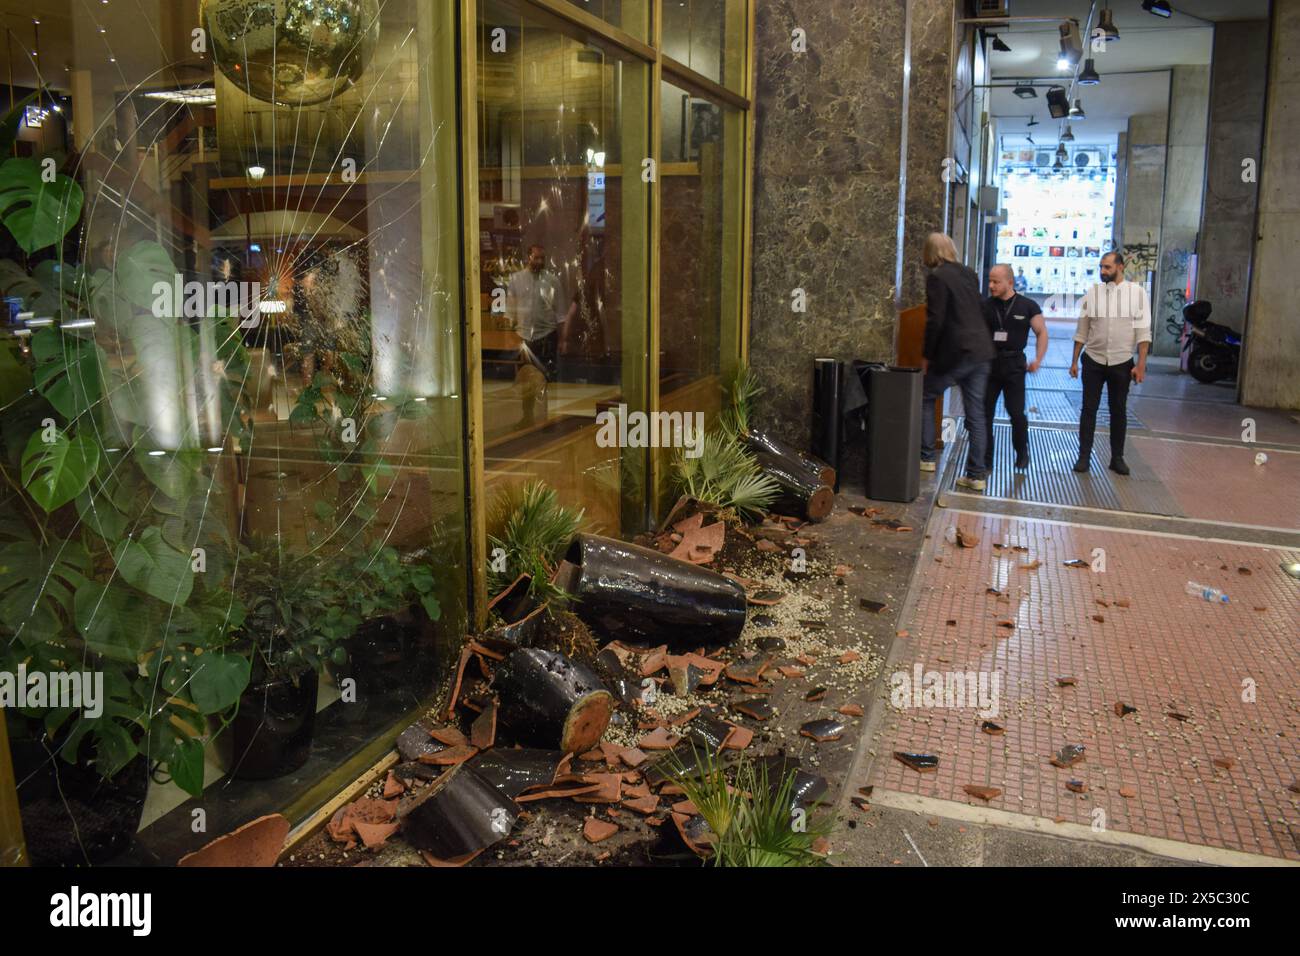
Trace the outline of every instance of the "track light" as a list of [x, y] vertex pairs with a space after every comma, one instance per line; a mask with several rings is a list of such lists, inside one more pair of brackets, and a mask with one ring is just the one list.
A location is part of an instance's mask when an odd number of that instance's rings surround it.
[[1004, 42], [998, 34], [992, 34], [992, 50], [999, 52], [1012, 52], [1011, 48]]
[[1120, 40], [1120, 36], [1119, 31], [1114, 22], [1112, 11], [1107, 6], [1101, 13], [1099, 22], [1094, 34], [1095, 37], [1099, 31], [1103, 40], [1107, 43]]
[[1067, 123], [1063, 134], [1061, 138], [1063, 142], [1073, 142], [1075, 138], [1070, 125]]
[[1068, 156], [1068, 151], [1063, 143], [1058, 143], [1058, 147], [1055, 153], [1058, 162], [1065, 160]]
[[1037, 94], [1036, 90], [1032, 85], [1022, 82], [1014, 88], [1013, 92], [1018, 98], [1027, 99], [1036, 98]]
[[1080, 120], [1086, 119], [1086, 114], [1082, 106], [1081, 99], [1076, 99], [1073, 107], [1070, 108], [1068, 112], [1068, 116], [1073, 119]]
[[1071, 69], [1077, 63], [1082, 56], [1082, 49], [1078, 24], [1072, 20], [1066, 20], [1061, 23], [1059, 28], [1060, 38], [1060, 62], [1066, 62]]
[[1143, 9], [1149, 13], [1164, 18], [1168, 18], [1172, 16], [1173, 10], [1167, 0], [1144, 0], [1143, 5]]
[[1064, 87], [1054, 86], [1049, 89], [1046, 96], [1049, 112], [1053, 119], [1060, 119], [1065, 117], [1070, 113], [1070, 109], [1067, 91]]
[[1053, 170], [1064, 170], [1064, 164], [1062, 159], [1060, 155], [1058, 155], [1055, 160], [1053, 167], [1052, 165]]
[[1101, 83], [1101, 78], [1096, 69], [1094, 59], [1090, 58], [1085, 61], [1084, 67], [1079, 75], [1077, 82], [1081, 85], [1097, 85]]

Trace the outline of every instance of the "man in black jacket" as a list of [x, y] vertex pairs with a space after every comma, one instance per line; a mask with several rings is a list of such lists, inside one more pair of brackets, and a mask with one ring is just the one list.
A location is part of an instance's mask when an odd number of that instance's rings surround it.
[[[986, 466], [991, 472], [994, 460], [993, 423], [999, 392], [1003, 396], [1012, 427], [1012, 442], [1015, 454], [1014, 468], [1023, 470], [1029, 466], [1028, 437], [1028, 421], [1026, 413], [1026, 373], [1036, 373], [1046, 355], [1048, 344], [1047, 328], [1039, 304], [1015, 291], [1013, 271], [1008, 264], [993, 265], [989, 275], [989, 297], [984, 306], [985, 320], [996, 351], [985, 396], [986, 428]], [[1036, 359], [1029, 363], [1024, 353], [1031, 328], [1036, 336]]]
[[935, 471], [935, 404], [950, 386], [961, 387], [969, 450], [964, 475], [956, 481], [960, 487], [978, 491], [985, 490], [987, 471], [986, 456], [985, 389], [995, 351], [984, 320], [978, 278], [972, 270], [960, 264], [952, 240], [941, 232], [927, 236], [923, 252], [923, 263], [931, 270], [926, 283], [927, 308], [923, 368], [924, 372], [921, 453], [923, 471]]

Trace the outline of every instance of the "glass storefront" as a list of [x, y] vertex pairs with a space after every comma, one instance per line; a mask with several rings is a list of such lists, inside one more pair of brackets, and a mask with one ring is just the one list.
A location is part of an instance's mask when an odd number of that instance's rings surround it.
[[0, 127], [0, 468], [0, 672], [103, 681], [100, 713], [44, 695], [3, 702], [14, 786], [0, 772], [0, 830], [16, 803], [32, 861], [82, 863], [122, 857], [165, 864], [243, 822], [276, 810], [298, 823], [386, 753], [411, 716], [446, 694], [449, 668], [483, 611], [483, 512], [503, 490], [538, 478], [585, 512], [587, 528], [626, 537], [643, 530], [664, 493], [666, 450], [610, 446], [597, 426], [602, 412], [717, 411], [721, 378], [741, 359], [746, 236], [748, 4], [739, 0], [494, 0], [432, 4], [418, 0], [204, 0], [200, 3], [42, 3], [39, 17], [1, 0], [13, 56], [0, 75], [0, 110], [19, 118]]

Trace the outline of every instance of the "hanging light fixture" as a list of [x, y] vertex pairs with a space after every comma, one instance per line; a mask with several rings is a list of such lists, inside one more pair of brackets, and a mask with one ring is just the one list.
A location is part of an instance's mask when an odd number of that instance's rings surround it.
[[1081, 99], [1076, 99], [1073, 107], [1069, 109], [1068, 114], [1071, 119], [1082, 120], [1086, 119], [1086, 114], [1082, 106]]
[[1060, 56], [1057, 67], [1064, 71], [1072, 70], [1082, 56], [1082, 51], [1078, 23], [1073, 20], [1066, 20], [1061, 23], [1059, 28], [1060, 38]]
[[1171, 5], [1165, 0], [1144, 0], [1143, 5], [1143, 9], [1152, 14], [1164, 18], [1171, 18], [1173, 11]]
[[1069, 124], [1067, 123], [1065, 127], [1065, 130], [1061, 137], [1062, 142], [1074, 142], [1075, 137]]
[[1036, 88], [1029, 84], [1022, 81], [1012, 90], [1018, 98], [1025, 99], [1037, 98]]
[[1101, 78], [1096, 69], [1094, 59], [1090, 58], [1085, 60], [1085, 65], [1078, 78], [1077, 82], [1081, 85], [1097, 85], [1101, 83]]
[[1068, 157], [1068, 151], [1063, 143], [1058, 143], [1058, 147], [1055, 154], [1059, 163]]
[[1060, 119], [1066, 117], [1070, 112], [1068, 93], [1064, 87], [1056, 86], [1049, 89], [1046, 96], [1049, 112], [1053, 119]]
[[1109, 8], [1108, 1], [1101, 14], [1098, 26], [1094, 32], [1094, 36], [1099, 32], [1103, 40], [1107, 43], [1120, 40], [1120, 33], [1114, 22], [1113, 13]]

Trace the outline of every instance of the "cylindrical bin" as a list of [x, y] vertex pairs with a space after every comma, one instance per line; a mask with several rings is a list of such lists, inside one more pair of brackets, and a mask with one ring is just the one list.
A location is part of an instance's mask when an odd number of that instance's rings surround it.
[[812, 453], [833, 467], [836, 473], [835, 490], [839, 491], [839, 475], [841, 471], [841, 451], [843, 439], [842, 405], [843, 383], [843, 367], [840, 361], [832, 358], [817, 358], [814, 365], [814, 384], [812, 438]]
[[905, 503], [915, 500], [919, 493], [920, 477], [919, 473], [922, 387], [923, 377], [920, 369], [891, 367], [870, 370], [868, 378], [867, 437], [867, 498]]
[[729, 644], [738, 638], [746, 623], [747, 598], [742, 586], [718, 573], [646, 548], [598, 535], [581, 534], [572, 543], [564, 559], [575, 567], [567, 589], [576, 596], [573, 611], [604, 638], [642, 640], [688, 648], [706, 644]]

